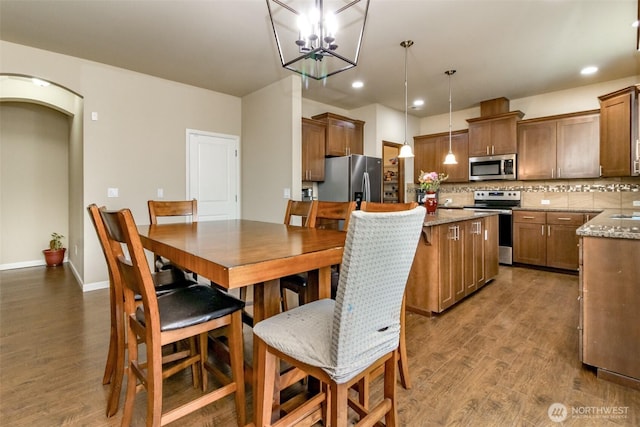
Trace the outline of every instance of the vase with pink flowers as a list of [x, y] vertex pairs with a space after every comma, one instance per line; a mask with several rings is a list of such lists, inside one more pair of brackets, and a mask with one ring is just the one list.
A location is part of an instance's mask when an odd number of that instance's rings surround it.
[[426, 192], [423, 202], [427, 210], [427, 214], [435, 214], [437, 207], [437, 192], [439, 189], [442, 182], [448, 179], [448, 175], [443, 173], [433, 172], [427, 172], [421, 171], [418, 180], [421, 189]]

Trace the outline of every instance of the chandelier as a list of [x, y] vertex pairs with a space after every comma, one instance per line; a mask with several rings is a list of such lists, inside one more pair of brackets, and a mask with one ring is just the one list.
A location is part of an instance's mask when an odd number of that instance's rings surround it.
[[370, 0], [267, 0], [269, 14], [282, 66], [303, 76], [319, 80], [357, 66]]

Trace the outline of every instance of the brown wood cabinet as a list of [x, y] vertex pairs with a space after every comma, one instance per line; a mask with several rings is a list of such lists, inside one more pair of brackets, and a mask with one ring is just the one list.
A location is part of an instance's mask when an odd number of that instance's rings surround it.
[[331, 113], [324, 113], [311, 118], [324, 122], [326, 126], [325, 155], [330, 157], [335, 156], [343, 156], [353, 154], [363, 154], [364, 146], [364, 121], [357, 120]]
[[546, 117], [519, 122], [517, 126], [518, 136], [518, 179], [523, 180], [590, 178], [599, 177], [599, 115], [597, 111], [584, 112], [559, 116]]
[[484, 225], [484, 239], [485, 243], [484, 247], [485, 267], [485, 283], [498, 275], [499, 271], [499, 215], [493, 215], [495, 216], [483, 217]]
[[471, 221], [465, 221], [464, 236], [464, 254], [463, 258], [464, 272], [463, 276], [465, 285], [464, 294], [465, 296], [474, 292], [482, 286], [485, 282], [485, 254], [484, 245], [485, 247], [484, 234], [485, 228], [483, 219], [481, 218]]
[[640, 311], [640, 263], [638, 259], [640, 240], [596, 237], [585, 237], [581, 239], [580, 299], [580, 356], [583, 363], [598, 368], [598, 376], [640, 389]]
[[600, 157], [601, 175], [605, 177], [622, 176], [640, 176], [640, 146], [638, 131], [638, 86], [632, 86], [610, 94], [599, 96], [600, 106]]
[[325, 148], [326, 126], [324, 122], [306, 118], [302, 118], [302, 181], [324, 181], [325, 173]]
[[443, 165], [444, 160], [449, 151], [449, 133], [443, 133], [418, 136], [414, 137], [414, 177], [418, 177], [421, 170], [425, 172], [429, 172], [433, 171], [445, 173], [449, 176], [447, 183], [465, 182], [469, 182], [468, 169], [468, 131], [463, 130], [452, 133], [451, 144], [452, 151], [455, 156], [457, 161], [457, 165]]
[[[423, 234], [418, 246], [407, 284], [406, 303], [408, 310], [425, 315], [441, 312], [445, 310], [483, 286], [491, 278], [498, 274], [498, 215], [490, 217], [479, 218], [432, 226], [424, 227]], [[493, 276], [486, 276], [489, 270]]]
[[468, 119], [469, 127], [469, 146], [468, 157], [517, 153], [517, 122], [525, 115], [520, 111], [514, 111], [494, 116]]
[[585, 221], [584, 213], [567, 212], [520, 211], [513, 211], [513, 242], [514, 262], [571, 270], [578, 270], [578, 237], [575, 232]]

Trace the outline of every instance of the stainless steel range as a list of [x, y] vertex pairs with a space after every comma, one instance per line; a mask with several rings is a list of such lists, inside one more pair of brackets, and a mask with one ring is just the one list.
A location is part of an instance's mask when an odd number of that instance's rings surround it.
[[474, 191], [474, 205], [466, 206], [463, 208], [471, 210], [499, 212], [499, 263], [508, 265], [512, 265], [513, 261], [513, 237], [512, 208], [521, 206], [521, 192], [517, 190], [502, 191], [486, 190]]

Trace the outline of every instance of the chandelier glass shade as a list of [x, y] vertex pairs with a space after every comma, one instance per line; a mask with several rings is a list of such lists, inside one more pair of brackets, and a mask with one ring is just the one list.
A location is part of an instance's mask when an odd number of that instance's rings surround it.
[[319, 80], [357, 66], [370, 0], [266, 0], [269, 14], [282, 66], [303, 76]]

